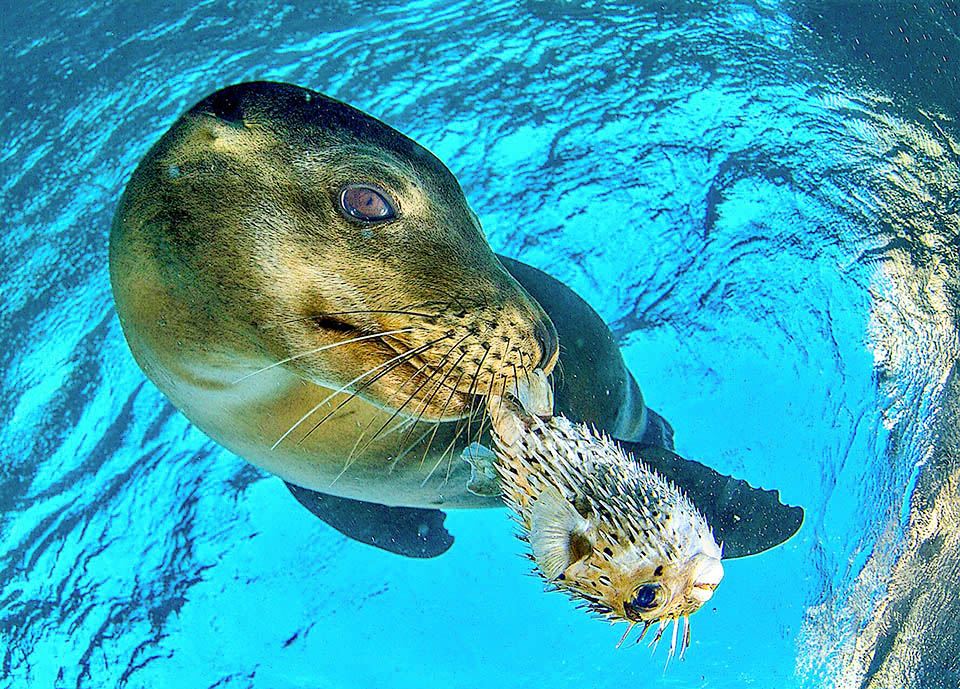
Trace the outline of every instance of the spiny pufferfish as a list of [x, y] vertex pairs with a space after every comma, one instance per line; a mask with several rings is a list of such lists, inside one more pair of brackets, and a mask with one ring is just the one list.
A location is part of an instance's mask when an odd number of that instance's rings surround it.
[[[549, 416], [553, 402], [531, 402], [521, 389], [518, 394], [522, 407], [509, 398], [490, 397], [487, 404], [496, 446], [496, 463], [503, 499], [515, 513], [522, 529], [520, 537], [529, 543], [538, 572], [553, 590], [564, 592], [587, 609], [613, 622], [629, 622], [621, 644], [636, 623], [645, 624], [639, 639], [657, 622], [656, 642], [672, 620], [674, 624], [668, 661], [676, 651], [679, 620], [684, 619], [680, 655], [689, 644], [689, 615], [710, 599], [723, 576], [720, 550], [704, 517], [678, 488], [624, 453], [616, 443], [584, 425], [574, 425], [562, 416]], [[538, 383], [538, 390], [549, 389]]]

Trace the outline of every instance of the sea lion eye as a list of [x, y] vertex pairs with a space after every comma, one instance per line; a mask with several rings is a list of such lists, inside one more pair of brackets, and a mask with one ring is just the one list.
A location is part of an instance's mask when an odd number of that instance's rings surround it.
[[387, 220], [395, 217], [396, 213], [386, 193], [367, 185], [351, 185], [344, 188], [340, 195], [340, 202], [342, 209], [349, 217], [364, 221], [378, 221]]

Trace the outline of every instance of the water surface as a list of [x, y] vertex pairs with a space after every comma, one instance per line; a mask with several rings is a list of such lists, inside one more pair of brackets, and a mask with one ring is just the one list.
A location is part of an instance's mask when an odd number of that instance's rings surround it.
[[[595, 687], [858, 687], [885, 672], [874, 650], [894, 563], [919, 542], [915, 529], [950, 368], [957, 357], [958, 129], [956, 114], [960, 24], [951, 1], [920, 6], [746, 2], [394, 2], [343, 0], [297, 6], [265, 3], [12, 3], [4, 8], [0, 123], [2, 411], [0, 466], [0, 627], [3, 683], [12, 687]], [[282, 485], [209, 442], [146, 381], [126, 348], [110, 297], [106, 242], [116, 200], [140, 157], [181, 112], [217, 87], [249, 79], [281, 79], [325, 92], [381, 118], [434, 151], [458, 177], [495, 250], [535, 265], [571, 285], [610, 322], [650, 405], [672, 421], [679, 452], [768, 488], [807, 510], [805, 527], [787, 546], [729, 564], [723, 586], [693, 620], [693, 646], [669, 671], [643, 647], [613, 648], [621, 632], [590, 619], [528, 575], [505, 511], [452, 513], [447, 523], [458, 541], [447, 555], [432, 561], [408, 561], [345, 540], [299, 507]], [[947, 668], [922, 686], [957, 686]]]

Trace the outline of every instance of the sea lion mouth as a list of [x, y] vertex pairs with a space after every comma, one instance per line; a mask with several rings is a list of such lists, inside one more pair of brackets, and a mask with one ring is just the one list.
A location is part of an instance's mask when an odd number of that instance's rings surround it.
[[321, 330], [352, 338], [343, 342], [343, 345], [350, 345], [376, 352], [378, 363], [386, 367], [389, 362], [395, 362], [396, 366], [387, 369], [384, 374], [407, 370], [412, 377], [419, 373], [430, 376], [438, 371], [416, 351], [420, 348], [407, 342], [400, 337], [401, 331], [384, 331], [378, 332], [369, 328], [354, 324], [337, 315], [325, 314], [312, 318], [314, 325]]
[[543, 369], [537, 369], [530, 374], [513, 381], [508, 393], [514, 396], [527, 413], [535, 416], [546, 417], [552, 416], [554, 399], [552, 387]]
[[315, 328], [340, 344], [327, 345], [315, 351], [344, 347], [340, 352], [350, 352], [355, 361], [362, 361], [365, 371], [343, 385], [376, 406], [393, 411], [401, 417], [413, 417], [426, 422], [457, 421], [483, 408], [488, 397], [512, 396], [531, 415], [550, 417], [553, 407], [553, 390], [545, 374], [557, 361], [556, 337], [548, 323], [530, 322], [522, 310], [501, 312], [497, 310], [455, 311], [449, 303], [438, 309], [426, 308], [423, 303], [395, 309], [316, 312], [310, 320]]
[[361, 329], [349, 323], [342, 319], [332, 316], [325, 315], [313, 318], [314, 324], [320, 329], [351, 335], [359, 333]]

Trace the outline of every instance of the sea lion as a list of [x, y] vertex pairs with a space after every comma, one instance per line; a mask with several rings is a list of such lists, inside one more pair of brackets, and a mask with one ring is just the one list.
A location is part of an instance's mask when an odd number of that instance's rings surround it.
[[[754, 553], [794, 533], [800, 515], [779, 505], [774, 494], [744, 489], [749, 504], [734, 504], [705, 484], [730, 479], [667, 454], [670, 430], [648, 411], [603, 321], [571, 291], [521, 263], [503, 264], [490, 250], [455, 178], [439, 160], [418, 144], [354, 107], [288, 83], [253, 82], [227, 87], [205, 98], [173, 124], [141, 161], [121, 197], [110, 235], [110, 276], [122, 329], [138, 364], [173, 404], [214, 440], [243, 458], [287, 481], [298, 500], [346, 534], [396, 552], [419, 557], [439, 554], [451, 543], [436, 507], [482, 507], [500, 505], [499, 499], [466, 490], [472, 467], [458, 458], [467, 445], [490, 442], [482, 420], [482, 400], [538, 370], [550, 374], [559, 356], [556, 321], [574, 332], [565, 345], [557, 407], [573, 421], [585, 420], [625, 440], [653, 439], [652, 455], [678, 472], [693, 470], [691, 497], [713, 522], [711, 511], [736, 512], [738, 528], [717, 535]], [[758, 540], [750, 514], [762, 515], [775, 528]], [[397, 519], [397, 508], [413, 508], [411, 520]]]

